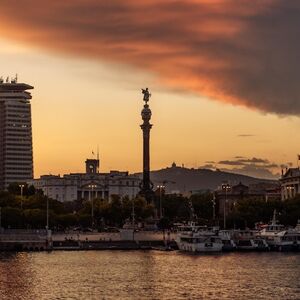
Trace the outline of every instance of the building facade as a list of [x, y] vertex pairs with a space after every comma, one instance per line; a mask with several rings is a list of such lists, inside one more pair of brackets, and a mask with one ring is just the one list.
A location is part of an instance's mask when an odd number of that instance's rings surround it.
[[217, 213], [219, 216], [223, 217], [233, 211], [238, 201], [242, 201], [244, 199], [259, 199], [263, 200], [267, 202], [273, 200], [280, 200], [280, 187], [279, 183], [265, 183], [263, 182], [249, 185], [249, 186], [240, 183], [236, 185], [231, 185], [227, 183], [222, 184], [214, 193], [218, 210]]
[[31, 112], [31, 106], [30, 102], [31, 94], [27, 91], [34, 88], [27, 84], [17, 82], [17, 79], [3, 81], [3, 79], [0, 79], [0, 190], [5, 190], [12, 183], [16, 182], [23, 183], [33, 178], [33, 162], [32, 139]]
[[288, 168], [290, 169], [286, 169], [286, 171], [282, 173], [282, 175], [280, 179], [281, 187], [281, 200], [283, 201], [288, 199], [293, 198], [297, 195], [300, 194], [300, 169], [298, 168]]
[[110, 173], [99, 173], [98, 169], [99, 165], [99, 159], [88, 159], [86, 162], [86, 173], [75, 173], [67, 174], [62, 176], [58, 175], [44, 175], [37, 179], [28, 181], [28, 185], [32, 185], [37, 189], [43, 190], [44, 194], [51, 198], [62, 202], [78, 200], [89, 200], [98, 198], [110, 200], [115, 195], [122, 197], [128, 196], [131, 200], [139, 193], [141, 180], [138, 176], [131, 175], [127, 172], [114, 171], [110, 171]]

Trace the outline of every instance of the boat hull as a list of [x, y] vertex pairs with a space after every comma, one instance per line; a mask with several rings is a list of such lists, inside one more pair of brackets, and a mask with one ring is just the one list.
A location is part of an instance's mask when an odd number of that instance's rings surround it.
[[195, 244], [179, 242], [178, 245], [179, 250], [184, 251], [196, 253], [215, 252], [221, 252], [222, 250], [223, 245], [220, 243], [199, 243]]

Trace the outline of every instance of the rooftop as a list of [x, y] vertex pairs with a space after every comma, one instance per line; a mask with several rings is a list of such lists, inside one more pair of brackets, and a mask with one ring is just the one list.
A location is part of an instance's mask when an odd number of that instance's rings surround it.
[[0, 83], [0, 92], [18, 91], [23, 91], [31, 89], [35, 88], [34, 87], [24, 83], [14, 83], [8, 82], [10, 83]]
[[300, 169], [298, 168], [291, 168], [287, 169], [285, 173], [282, 175], [281, 179], [292, 177], [299, 177], [300, 175]]

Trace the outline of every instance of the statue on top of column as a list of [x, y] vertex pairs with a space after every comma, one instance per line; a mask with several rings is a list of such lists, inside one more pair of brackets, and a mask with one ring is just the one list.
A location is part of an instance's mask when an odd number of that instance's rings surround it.
[[148, 88], [144, 89], [142, 89], [142, 94], [144, 95], [143, 100], [144, 101], [146, 102], [147, 105], [147, 101], [148, 103], [150, 96], [151, 98], [151, 94], [149, 92]]

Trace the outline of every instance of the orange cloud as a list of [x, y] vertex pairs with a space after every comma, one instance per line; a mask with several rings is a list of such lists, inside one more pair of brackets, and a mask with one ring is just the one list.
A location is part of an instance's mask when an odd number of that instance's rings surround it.
[[122, 1], [76, 0], [70, 1], [2, 0], [0, 11], [1, 24], [0, 33], [4, 36], [55, 51], [133, 65], [155, 73], [160, 81], [169, 86], [194, 92], [217, 100], [246, 106], [268, 112], [283, 114], [300, 115], [300, 86], [298, 82], [300, 62], [299, 58], [300, 44], [298, 40], [300, 24], [299, 12], [300, 4], [295, 1], [265, 0], [236, 0], [164, 0]]

